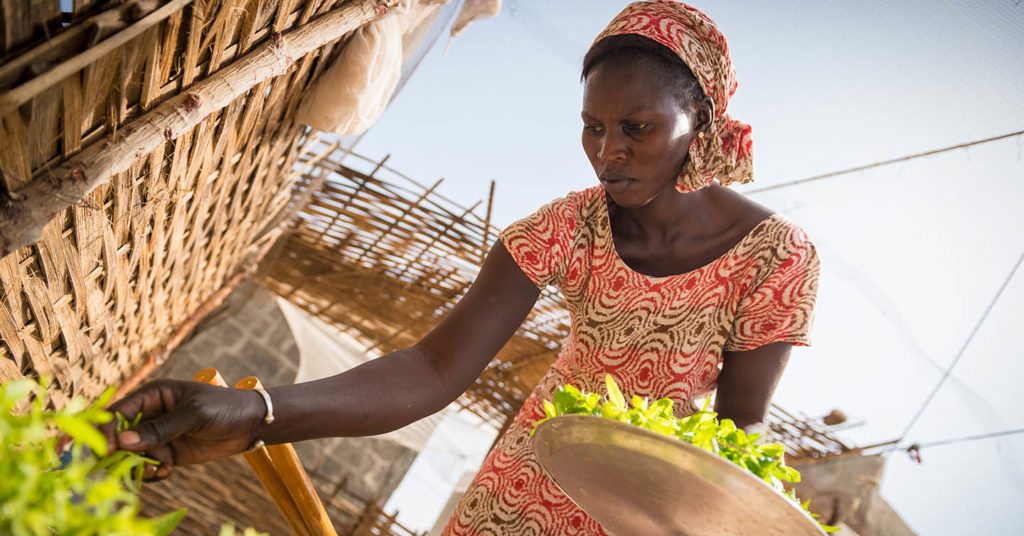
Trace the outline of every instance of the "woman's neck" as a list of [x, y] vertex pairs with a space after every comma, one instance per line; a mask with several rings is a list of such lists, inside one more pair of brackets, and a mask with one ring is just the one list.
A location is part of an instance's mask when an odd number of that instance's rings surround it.
[[694, 192], [680, 193], [672, 185], [644, 206], [637, 208], [627, 208], [609, 203], [616, 208], [610, 213], [614, 230], [632, 237], [641, 237], [647, 240], [670, 241], [681, 233], [688, 235], [702, 235], [708, 232], [709, 227], [714, 227], [714, 205], [712, 189], [718, 185], [714, 185]]

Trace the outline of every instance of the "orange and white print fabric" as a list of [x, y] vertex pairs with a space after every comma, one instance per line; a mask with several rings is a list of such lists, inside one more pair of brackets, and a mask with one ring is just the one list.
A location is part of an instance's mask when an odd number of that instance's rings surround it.
[[529, 444], [529, 429], [543, 414], [541, 402], [552, 397], [556, 387], [567, 382], [589, 391], [602, 390], [604, 374], [611, 373], [626, 394], [655, 399], [670, 396], [682, 412], [692, 398], [712, 390], [721, 368], [723, 352], [751, 350], [777, 341], [807, 346], [818, 285], [819, 263], [815, 247], [802, 229], [778, 213], [761, 222], [725, 254], [696, 270], [666, 277], [652, 277], [633, 271], [619, 257], [614, 247], [605, 195], [600, 185], [555, 201], [505, 229], [500, 238], [524, 273], [539, 287], [559, 286], [571, 315], [571, 330], [554, 364], [489, 455], [445, 529], [445, 535], [547, 535], [604, 534], [598, 524], [561, 493], [538, 465]]

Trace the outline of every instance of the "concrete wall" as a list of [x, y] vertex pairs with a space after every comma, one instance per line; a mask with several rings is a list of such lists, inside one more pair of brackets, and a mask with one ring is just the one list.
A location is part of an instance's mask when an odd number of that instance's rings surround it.
[[795, 486], [798, 496], [803, 500], [811, 500], [810, 509], [821, 515], [826, 523], [844, 523], [859, 536], [914, 536], [914, 532], [877, 492], [884, 470], [885, 460], [881, 455], [871, 456], [849, 455], [844, 457], [829, 458], [819, 461], [794, 462], [794, 467], [801, 472], [802, 480]]
[[191, 339], [177, 349], [158, 373], [161, 377], [191, 379], [196, 372], [207, 367], [216, 367], [229, 385], [246, 376], [255, 375], [267, 386], [293, 383], [298, 369], [299, 349], [273, 294], [254, 284], [247, 284], [239, 287], [226, 301], [226, 307], [207, 318], [197, 329]]

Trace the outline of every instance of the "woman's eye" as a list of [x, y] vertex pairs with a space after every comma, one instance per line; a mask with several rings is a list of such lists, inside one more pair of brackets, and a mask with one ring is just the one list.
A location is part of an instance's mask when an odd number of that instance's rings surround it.
[[634, 132], [642, 132], [646, 130], [650, 125], [650, 123], [626, 123], [625, 127], [627, 131]]
[[584, 130], [587, 132], [594, 134], [600, 134], [603, 130], [602, 126], [596, 125], [584, 125]]

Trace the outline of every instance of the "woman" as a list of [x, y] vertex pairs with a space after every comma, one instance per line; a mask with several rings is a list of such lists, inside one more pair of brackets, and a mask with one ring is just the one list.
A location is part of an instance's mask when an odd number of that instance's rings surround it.
[[717, 388], [715, 410], [746, 428], [761, 422], [793, 345], [807, 345], [817, 286], [818, 260], [813, 244], [796, 224], [724, 187], [752, 180], [750, 128], [725, 114], [736, 84], [726, 41], [710, 19], [692, 7], [670, 0], [630, 4], [597, 39], [584, 60], [583, 145], [601, 184], [555, 201], [503, 231], [468, 293], [445, 319], [413, 347], [392, 353], [325, 380], [268, 389], [275, 419], [264, 423], [269, 408], [261, 394], [168, 380], [147, 384], [112, 407], [125, 415], [144, 414], [142, 423], [115, 438], [119, 448], [147, 452], [162, 463], [152, 477], [165, 478], [174, 466], [206, 461], [244, 451], [258, 440], [271, 444], [332, 436], [383, 434], [436, 412], [458, 398], [517, 329], [547, 284], [561, 288], [572, 316], [571, 331], [558, 358], [486, 460], [449, 523], [445, 534], [600, 534], [600, 527], [563, 495], [539, 467], [528, 445], [529, 428], [543, 415], [540, 405], [560, 383], [597, 391], [610, 372], [628, 394], [686, 402]]

